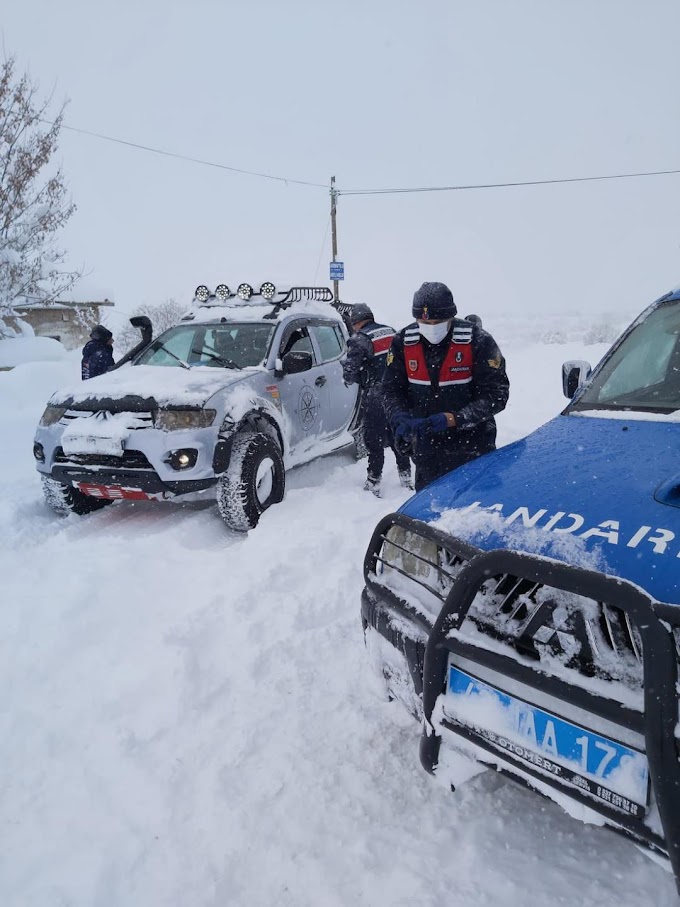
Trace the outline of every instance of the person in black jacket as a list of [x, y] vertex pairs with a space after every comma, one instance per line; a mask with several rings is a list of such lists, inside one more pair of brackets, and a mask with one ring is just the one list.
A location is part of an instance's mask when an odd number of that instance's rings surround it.
[[83, 380], [93, 378], [106, 372], [115, 364], [112, 351], [113, 341], [113, 333], [101, 325], [96, 325], [90, 333], [90, 339], [85, 345], [82, 352], [81, 375]]
[[383, 394], [389, 420], [394, 430], [397, 444], [404, 449], [411, 449], [416, 468], [415, 487], [419, 490], [447, 472], [495, 448], [496, 430], [494, 415], [505, 408], [510, 393], [504, 359], [494, 339], [478, 323], [456, 318], [457, 311], [450, 288], [441, 283], [424, 283], [414, 295], [412, 313], [416, 321], [395, 336], [387, 360], [383, 384]]
[[363, 389], [363, 427], [364, 441], [368, 454], [368, 470], [364, 488], [379, 496], [384, 462], [384, 448], [389, 445], [394, 451], [401, 485], [412, 490], [411, 465], [408, 454], [395, 449], [393, 434], [387, 422], [381, 387], [386, 358], [395, 334], [394, 328], [375, 322], [373, 313], [369, 306], [363, 303], [356, 303], [353, 308], [350, 316], [354, 333], [349, 337], [347, 357], [343, 365], [343, 377], [347, 385], [358, 383]]

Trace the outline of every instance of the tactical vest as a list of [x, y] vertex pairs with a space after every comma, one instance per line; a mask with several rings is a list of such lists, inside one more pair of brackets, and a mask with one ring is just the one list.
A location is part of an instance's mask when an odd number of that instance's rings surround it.
[[417, 324], [404, 330], [404, 357], [406, 372], [409, 384], [409, 396], [412, 414], [416, 417], [423, 417], [439, 412], [455, 412], [471, 400], [474, 359], [472, 344], [473, 326], [467, 322], [455, 320], [453, 328], [453, 332], [435, 383], [433, 381], [427, 366], [425, 350]]
[[366, 364], [368, 376], [367, 387], [373, 387], [382, 381], [388, 352], [395, 334], [394, 328], [372, 322], [360, 329], [365, 334], [371, 339], [374, 355]]

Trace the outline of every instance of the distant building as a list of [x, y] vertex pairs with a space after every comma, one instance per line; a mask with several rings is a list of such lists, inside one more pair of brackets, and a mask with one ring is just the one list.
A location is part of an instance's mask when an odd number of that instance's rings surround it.
[[[13, 310], [18, 318], [30, 325], [37, 336], [48, 337], [58, 340], [69, 350], [81, 347], [87, 340], [93, 326], [101, 323], [104, 307], [112, 307], [114, 303], [106, 299], [102, 301], [71, 302], [61, 301], [48, 303], [38, 302], [12, 305]], [[11, 324], [12, 319], [4, 319]]]

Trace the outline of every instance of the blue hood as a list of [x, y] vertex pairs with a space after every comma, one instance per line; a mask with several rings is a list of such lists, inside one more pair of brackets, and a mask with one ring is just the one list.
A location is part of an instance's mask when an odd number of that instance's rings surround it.
[[559, 416], [523, 440], [485, 456], [439, 479], [409, 500], [400, 511], [467, 539], [484, 550], [501, 548], [528, 551], [624, 578], [642, 588], [659, 601], [680, 604], [680, 422], [596, 417], [572, 414]]

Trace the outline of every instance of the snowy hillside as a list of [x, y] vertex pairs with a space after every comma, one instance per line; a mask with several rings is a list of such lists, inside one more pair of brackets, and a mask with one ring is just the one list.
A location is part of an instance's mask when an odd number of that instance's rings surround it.
[[[419, 728], [398, 704], [385, 702], [366, 659], [359, 615], [363, 552], [378, 518], [404, 501], [389, 453], [381, 502], [361, 490], [365, 467], [340, 454], [291, 472], [286, 496], [247, 537], [228, 532], [213, 505], [117, 504], [87, 517], [60, 520], [44, 506], [31, 452], [33, 431], [47, 398], [60, 385], [78, 379], [78, 360], [41, 362], [0, 373], [0, 569], [4, 590], [0, 619], [0, 759], [3, 768], [0, 879], [3, 907], [119, 907], [246, 907], [323, 907], [454, 904], [458, 907], [623, 907], [677, 904], [672, 876], [612, 831], [581, 825], [549, 802], [487, 771], [453, 795], [423, 772], [418, 761]], [[502, 444], [526, 434], [564, 407], [559, 366], [568, 358], [598, 359], [607, 347], [576, 340], [567, 323], [508, 322], [495, 331], [508, 360], [512, 402], [498, 421]]]

